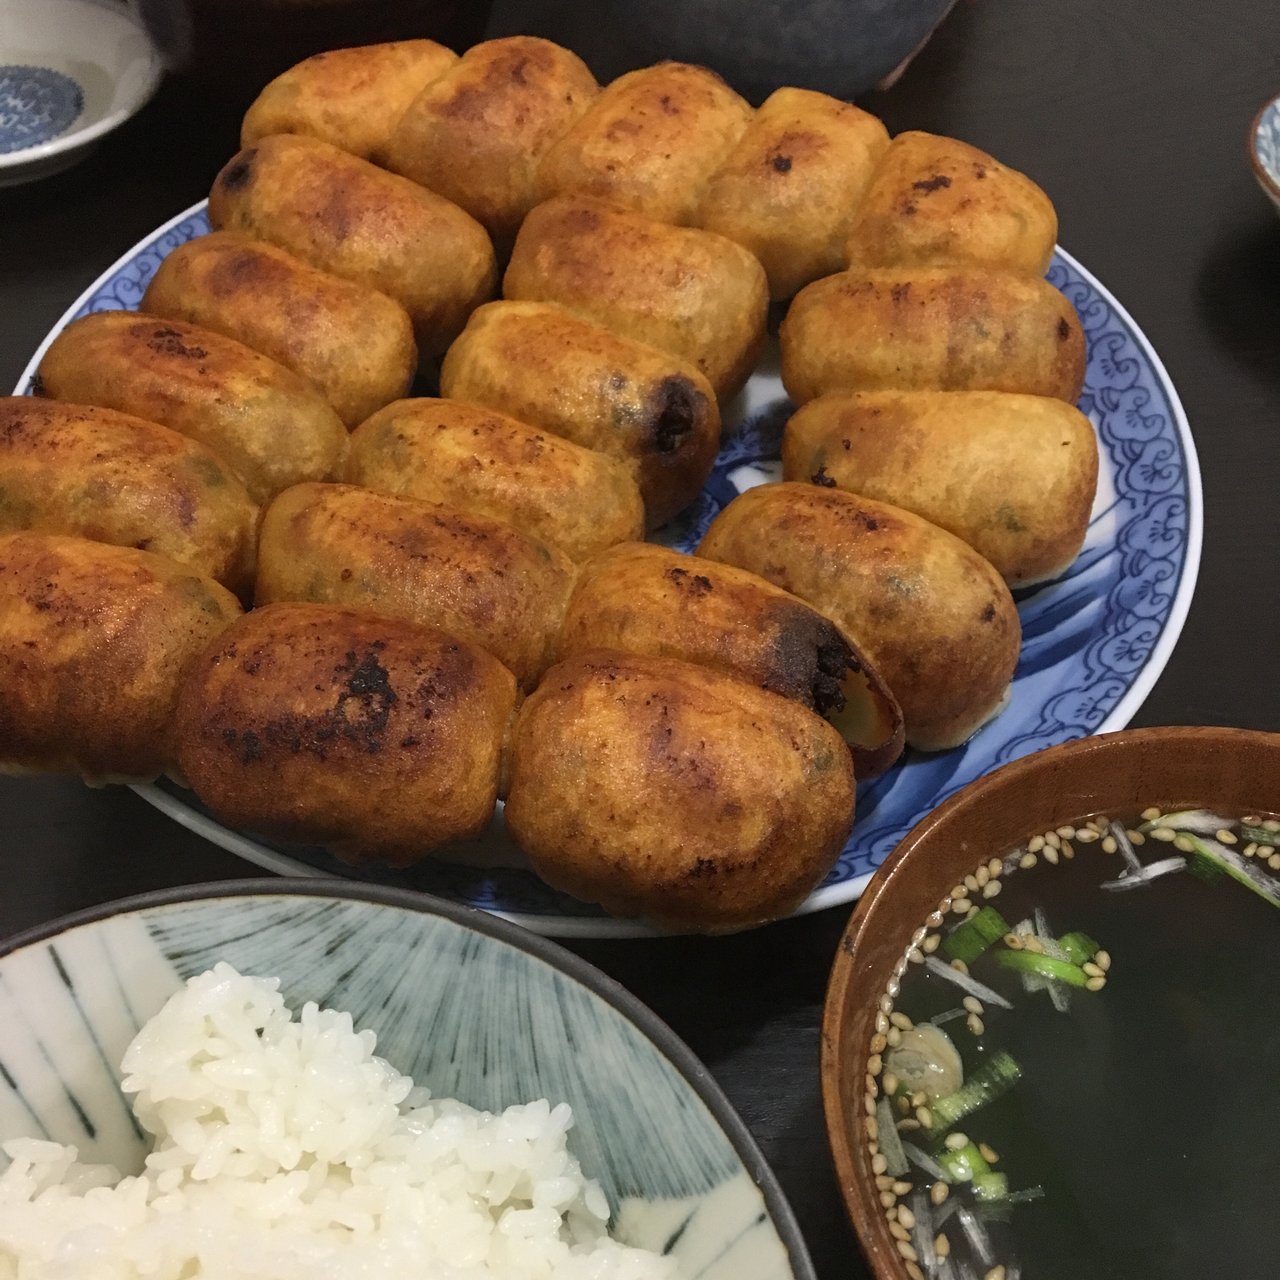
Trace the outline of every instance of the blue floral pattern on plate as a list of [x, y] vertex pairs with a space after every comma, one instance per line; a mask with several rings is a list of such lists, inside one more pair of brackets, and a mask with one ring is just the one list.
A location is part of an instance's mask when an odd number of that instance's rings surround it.
[[[951, 794], [997, 766], [1052, 744], [1123, 727], [1141, 704], [1167, 660], [1183, 624], [1198, 568], [1202, 524], [1200, 481], [1193, 442], [1174, 388], [1150, 345], [1115, 299], [1070, 256], [1057, 252], [1048, 277], [1074, 304], [1088, 336], [1089, 356], [1081, 407], [1097, 427], [1101, 461], [1098, 493], [1084, 547], [1073, 567], [1059, 579], [1018, 593], [1024, 643], [1009, 702], [1003, 712], [960, 748], [931, 755], [910, 752], [892, 772], [859, 787], [857, 820], [848, 844], [829, 875], [800, 910], [806, 912], [854, 900], [906, 831]], [[259, 866], [288, 875], [333, 875], [419, 890], [500, 914], [550, 936], [627, 936], [647, 931], [635, 922], [619, 921], [552, 889], [531, 872], [497, 821], [476, 845], [403, 871], [345, 867], [322, 850], [290, 847], [222, 827], [187, 793], [167, 783], [137, 790], [181, 823]], [[780, 478], [779, 441], [790, 407], [776, 372], [776, 348], [767, 357], [725, 419], [734, 422], [699, 501], [658, 536], [682, 550], [692, 550], [716, 514], [742, 489]], [[203, 206], [196, 206], [160, 230], [110, 269], [64, 318], [115, 308], [136, 308], [149, 279], [169, 250], [209, 229]], [[40, 354], [23, 377], [26, 386]]]

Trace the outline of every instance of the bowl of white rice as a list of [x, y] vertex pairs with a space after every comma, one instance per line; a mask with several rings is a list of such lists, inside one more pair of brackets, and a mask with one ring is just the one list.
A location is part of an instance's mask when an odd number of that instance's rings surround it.
[[783, 1194], [741, 1121], [690, 1051], [633, 997], [582, 960], [502, 920], [418, 895], [342, 882], [239, 881], [143, 896], [72, 916], [0, 945], [0, 1280], [616, 1280], [813, 1280], [813, 1270]]

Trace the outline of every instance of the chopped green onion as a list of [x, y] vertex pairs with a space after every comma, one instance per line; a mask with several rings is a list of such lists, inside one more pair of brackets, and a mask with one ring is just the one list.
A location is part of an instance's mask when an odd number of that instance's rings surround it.
[[1245, 841], [1274, 846], [1280, 841], [1280, 831], [1270, 830], [1261, 826], [1248, 825], [1242, 824], [1240, 832], [1241, 836]]
[[[953, 1126], [965, 1117], [1006, 1093], [1021, 1077], [1021, 1068], [1008, 1052], [1000, 1051], [975, 1071], [961, 1088], [954, 1093], [935, 1101], [931, 1107], [935, 1132], [940, 1132]], [[1024, 953], [1004, 953], [1018, 955]]]
[[958, 926], [941, 944], [941, 949], [948, 959], [959, 959], [967, 965], [972, 963], [993, 944], [1009, 932], [1009, 926], [995, 909], [989, 906], [983, 908], [971, 919]]
[[976, 1198], [980, 1201], [988, 1202], [1002, 1200], [1008, 1196], [1008, 1176], [1000, 1172], [991, 1171], [974, 1177], [973, 1182]]
[[1081, 965], [1092, 958], [1101, 948], [1100, 944], [1083, 932], [1073, 931], [1057, 939], [1058, 946], [1063, 953], [1062, 958], [1074, 965]]
[[1204, 809], [1169, 812], [1160, 817], [1143, 823], [1139, 829], [1145, 834], [1157, 827], [1166, 827], [1181, 832], [1196, 834], [1214, 835], [1220, 830], [1230, 828], [1232, 824], [1230, 820]]
[[944, 1172], [947, 1181], [952, 1184], [972, 1182], [979, 1177], [991, 1175], [992, 1171], [976, 1144], [970, 1142], [955, 1150], [944, 1148], [938, 1155], [938, 1161]]
[[1078, 965], [1046, 955], [1024, 950], [1020, 951], [1004, 950], [996, 954], [996, 961], [1003, 967], [1049, 979], [1076, 987], [1085, 988], [1089, 978]]
[[[1280, 907], [1280, 880], [1261, 869], [1256, 860], [1248, 860], [1241, 854], [1219, 842], [1186, 832], [1195, 852], [1217, 866], [1226, 874], [1257, 894], [1273, 906]], [[1273, 837], [1280, 833], [1271, 833]]]

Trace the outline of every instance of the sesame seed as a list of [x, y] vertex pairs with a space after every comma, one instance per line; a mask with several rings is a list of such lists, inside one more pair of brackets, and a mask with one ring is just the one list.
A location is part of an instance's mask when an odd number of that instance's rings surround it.
[[897, 1122], [896, 1129], [903, 1132], [919, 1130], [921, 1127], [917, 1121], [911, 1118], [906, 1118]]
[[922, 1090], [916, 1090], [909, 1095], [912, 1107], [920, 1107], [926, 1105], [928, 1101], [928, 1095]]
[[890, 1016], [890, 1023], [894, 1026], [906, 1030], [912, 1029], [914, 1025], [911, 1019], [906, 1015], [899, 1011], [894, 1011]]
[[1037, 865], [1038, 859], [1034, 852], [1027, 852], [1020, 857], [1018, 867], [1025, 870], [1030, 869]]
[[885, 1094], [891, 1096], [897, 1093], [899, 1082], [896, 1074], [891, 1072], [886, 1072], [883, 1077], [882, 1084]]
[[1165, 826], [1155, 826], [1149, 834], [1155, 839], [1164, 842], [1170, 842], [1176, 839], [1177, 834], [1172, 828]]
[[879, 1009], [887, 1016], [893, 1012], [893, 1003], [891, 998], [884, 996], [879, 1000]]
[[1056, 828], [1056, 834], [1064, 840], [1068, 840], [1073, 839], [1076, 833], [1076, 827], [1069, 825], [1064, 825]]
[[931, 928], [938, 928], [943, 922], [944, 917], [941, 911], [934, 911], [926, 919], [926, 924]]
[[1042, 835], [1037, 835], [1030, 839], [1027, 846], [1028, 852], [1033, 853], [1038, 853], [1044, 846], [1045, 840]]
[[987, 868], [991, 877], [999, 877], [1003, 872], [1003, 863], [1001, 859], [993, 857], [987, 864]]
[[[887, 1041], [883, 1031], [878, 1031], [873, 1036], [870, 1043], [870, 1047], [873, 1054], [882, 1054], [887, 1045]], [[887, 1027], [887, 1018], [886, 1020], [886, 1029]]]
[[864, 1127], [866, 1135], [870, 1140], [875, 1141], [878, 1137], [878, 1125], [875, 1115], [867, 1116], [864, 1120]]
[[[918, 1262], [918, 1254], [912, 1245], [908, 1241], [900, 1240], [897, 1243], [897, 1248], [900, 1255], [906, 1260], [912, 1262]], [[1002, 1274], [997, 1280], [1003, 1280], [1003, 1271]]]
[[966, 1019], [966, 1025], [968, 1029], [974, 1036], [979, 1037], [985, 1032], [985, 1025], [980, 1017], [975, 1014], [970, 1014]]
[[991, 899], [998, 895], [1002, 890], [1002, 883], [998, 880], [990, 880], [983, 888], [982, 892], [984, 899]]
[[922, 964], [924, 960], [924, 953], [919, 946], [913, 946], [908, 952], [907, 957], [908, 961], [913, 964]]
[[1249, 842], [1242, 850], [1243, 855], [1247, 858], [1251, 858], [1255, 856], [1257, 852], [1258, 846], [1256, 842]]
[[874, 1024], [877, 1032], [882, 1033], [886, 1031], [889, 1025], [887, 1015], [882, 1011], [877, 1013]]
[[969, 1140], [967, 1136], [960, 1132], [952, 1132], [944, 1141], [944, 1146], [948, 1149], [954, 1151], [960, 1150], [969, 1144]]
[[931, 1111], [925, 1106], [921, 1105], [916, 1108], [915, 1115], [922, 1128], [929, 1129], [933, 1127], [933, 1119]]
[[1068, 860], [1073, 859], [1075, 851], [1073, 846], [1069, 841], [1064, 841], [1061, 849], [1061, 853], [1064, 858]]
[[951, 961], [950, 967], [962, 974], [968, 975], [969, 971], [967, 964], [963, 960], [955, 959]]
[[903, 1242], [910, 1240], [910, 1232], [894, 1217], [890, 1217], [888, 1225], [890, 1233], [896, 1241]]
[[1105, 950], [1099, 950], [1094, 957], [1094, 962], [1105, 974], [1111, 966], [1112, 960], [1110, 954]]
[[872, 1053], [868, 1060], [867, 1067], [868, 1072], [873, 1075], [879, 1075], [882, 1068], [882, 1057], [878, 1051]]
[[[935, 1255], [940, 1259], [946, 1259], [950, 1254], [950, 1243], [949, 1239], [945, 1233], [939, 1233], [935, 1239], [934, 1244]], [[941, 1185], [945, 1188], [945, 1184], [936, 1184]]]
[[1280, 832], [1280, 821], [1273, 819], [1267, 819], [1262, 822], [1263, 829], [1272, 832]]
[[949, 1194], [949, 1187], [947, 1183], [942, 1181], [935, 1181], [930, 1188], [930, 1200], [935, 1207], [941, 1206], [946, 1200]]
[[1002, 1264], [998, 1264], [985, 1273], [983, 1280], [1005, 1280], [1006, 1274], [1006, 1267]]
[[1161, 810], [1157, 807], [1152, 806], [1144, 809], [1140, 815], [1144, 821], [1153, 821], [1161, 816]]
[[962, 882], [953, 886], [948, 895], [953, 900], [964, 897], [966, 893], [966, 889]]
[[924, 926], [919, 926], [912, 935], [912, 945], [920, 945], [929, 930]]
[[870, 1094], [864, 1095], [864, 1110], [869, 1117], [875, 1115], [876, 1105], [876, 1100]]
[[977, 868], [974, 877], [976, 885], [980, 888], [986, 885], [991, 878], [991, 874], [985, 863]]
[[898, 1220], [904, 1228], [910, 1231], [915, 1225], [916, 1220], [914, 1215], [908, 1207], [900, 1204], [897, 1210], [897, 1214]]
[[952, 901], [952, 912], [958, 914], [963, 914], [968, 912], [972, 904], [968, 898], [961, 897]]
[[1174, 840], [1174, 847], [1184, 853], [1191, 853], [1195, 851], [1195, 845], [1189, 836], [1183, 833], [1179, 833]]
[[963, 998], [962, 1007], [968, 1012], [981, 1015], [984, 1011], [984, 1007], [981, 1002], [975, 997], [970, 995]]
[[906, 1195], [912, 1190], [913, 1184], [908, 1181], [900, 1181], [894, 1183], [892, 1190], [899, 1196]]
[[1019, 950], [1023, 949], [1023, 941], [1020, 935], [1013, 932], [1009, 932], [1004, 936], [1003, 941], [1006, 946], [1012, 950]]
[[1268, 860], [1268, 865], [1271, 870], [1280, 870], [1280, 853], [1273, 853]]
[[865, 1087], [868, 1094], [873, 1098], [877, 1098], [879, 1090], [877, 1083], [873, 1075], [868, 1073], [865, 1078]]
[[1101, 846], [1103, 852], [1109, 854], [1113, 854], [1117, 852], [1117, 842], [1113, 836], [1107, 835], [1102, 839]]
[[[886, 985], [886, 991], [890, 997], [896, 999], [899, 993], [900, 988], [898, 976], [893, 976]], [[905, 971], [905, 958], [902, 962]]]
[[1099, 977], [1088, 977], [1086, 984], [1086, 989], [1093, 992], [1100, 991], [1106, 984], [1107, 980], [1104, 975]]
[[878, 1192], [889, 1189], [895, 1179], [887, 1174], [882, 1173], [876, 1175], [875, 1182]]
[[872, 1159], [871, 1166], [874, 1174], [879, 1175], [885, 1175], [888, 1163], [887, 1158], [883, 1153], [877, 1153]]
[[931, 932], [923, 941], [921, 945], [922, 951], [926, 954], [931, 954], [937, 950], [941, 940], [940, 935]]
[[891, 1190], [886, 1189], [880, 1193], [879, 1198], [880, 1202], [885, 1209], [892, 1209], [896, 1204], [896, 1199]]
[[1043, 856], [1046, 861], [1052, 865], [1056, 865], [1059, 863], [1060, 853], [1059, 848], [1054, 846], [1046, 845], [1043, 851]]
[[905, 1269], [912, 1280], [926, 1280], [926, 1277], [919, 1267], [912, 1261], [906, 1260], [904, 1263]]
[[988, 1144], [983, 1142], [979, 1144], [979, 1151], [982, 1156], [988, 1163], [993, 1164], [998, 1163], [999, 1157], [995, 1150]]
[[1229, 830], [1225, 829], [1221, 829], [1216, 832], [1216, 837], [1220, 842], [1228, 844], [1234, 844], [1238, 843], [1238, 836]]
[[1099, 834], [1091, 828], [1079, 828], [1076, 833], [1075, 839], [1077, 843], [1091, 843], [1099, 840]]
[[1105, 976], [1105, 971], [1094, 962], [1085, 962], [1082, 966], [1083, 972], [1090, 977], [1101, 977]]
[[1098, 815], [1089, 823], [1101, 834], [1106, 834], [1110, 826], [1110, 818], [1106, 815]]
[[1046, 847], [1058, 849], [1061, 843], [1061, 836], [1055, 831], [1047, 831], [1044, 835]]
[[976, 905], [971, 905], [969, 909], [963, 919], [967, 921], [972, 919], [979, 914], [980, 908]]
[[895, 1026], [891, 1026], [886, 1037], [888, 1046], [897, 1048], [901, 1041], [901, 1029]]
[[982, 882], [974, 875], [972, 874], [965, 877], [964, 885], [967, 891], [970, 895], [978, 893], [982, 886]]
[[909, 1095], [902, 1093], [895, 1099], [895, 1103], [901, 1115], [907, 1115], [910, 1111], [911, 1107]]
[[1255, 815], [1249, 815], [1242, 818], [1242, 824], [1255, 827], [1259, 825], [1260, 819]]
[[1125, 831], [1132, 845], [1139, 846], [1145, 844], [1146, 838], [1144, 834], [1140, 831], [1135, 829]]

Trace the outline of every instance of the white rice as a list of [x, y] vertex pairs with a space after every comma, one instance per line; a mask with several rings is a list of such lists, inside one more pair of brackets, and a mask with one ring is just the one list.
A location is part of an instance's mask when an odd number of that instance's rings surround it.
[[606, 1198], [565, 1147], [572, 1109], [540, 1100], [493, 1115], [452, 1100], [434, 1099], [375, 1055], [375, 1034], [353, 1029], [351, 1015], [306, 1005], [293, 1021], [273, 980], [243, 977], [225, 963], [187, 983], [140, 1032], [123, 1056], [124, 1083], [141, 1126], [156, 1139], [142, 1175], [122, 1178], [114, 1168], [78, 1164], [76, 1148], [25, 1138], [3, 1144], [12, 1163], [0, 1177], [0, 1280], [192, 1280], [294, 1280], [491, 1280], [672, 1280], [672, 1260], [609, 1239]]

